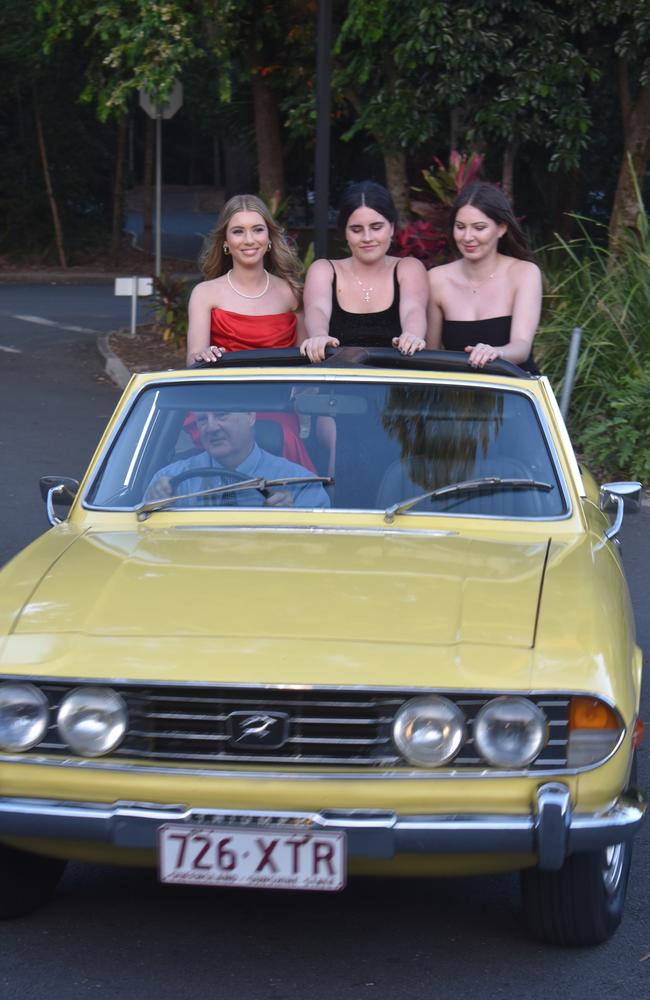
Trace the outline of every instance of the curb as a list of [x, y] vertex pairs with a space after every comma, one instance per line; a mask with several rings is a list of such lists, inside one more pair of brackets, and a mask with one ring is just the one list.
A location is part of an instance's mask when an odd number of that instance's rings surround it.
[[108, 377], [122, 390], [126, 387], [131, 377], [131, 373], [126, 366], [114, 353], [110, 347], [109, 341], [110, 333], [98, 335], [96, 343], [99, 353], [104, 359], [105, 363], [104, 370]]

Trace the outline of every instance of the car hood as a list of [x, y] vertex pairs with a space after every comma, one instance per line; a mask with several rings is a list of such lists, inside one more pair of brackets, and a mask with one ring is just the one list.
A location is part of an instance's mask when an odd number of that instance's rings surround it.
[[136, 639], [162, 637], [252, 640], [319, 640], [341, 644], [364, 642], [422, 646], [451, 646], [462, 643], [527, 648], [532, 646], [548, 540], [499, 540], [459, 534], [316, 532], [197, 529], [145, 529], [134, 532], [91, 532], [80, 537], [63, 552], [34, 589], [14, 627], [14, 635], [65, 634]]

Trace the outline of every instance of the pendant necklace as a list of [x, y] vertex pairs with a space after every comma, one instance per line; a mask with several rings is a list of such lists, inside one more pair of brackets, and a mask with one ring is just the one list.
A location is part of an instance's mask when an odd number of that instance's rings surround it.
[[370, 303], [370, 297], [373, 290], [373, 286], [365, 286], [352, 267], [351, 266], [351, 271], [354, 278], [361, 288], [363, 300], [367, 303]]
[[472, 294], [477, 294], [480, 289], [492, 279], [496, 276], [496, 268], [495, 271], [491, 273], [482, 281], [477, 284], [473, 284], [470, 279], [466, 277], [466, 281], [469, 286], [471, 290]]
[[260, 292], [253, 294], [249, 294], [239, 290], [233, 283], [231, 277], [231, 270], [227, 271], [226, 274], [227, 281], [229, 285], [234, 292], [242, 297], [249, 299], [256, 299], [262, 297], [268, 290], [270, 282], [270, 275], [264, 268], [264, 272], [266, 279], [264, 288]]

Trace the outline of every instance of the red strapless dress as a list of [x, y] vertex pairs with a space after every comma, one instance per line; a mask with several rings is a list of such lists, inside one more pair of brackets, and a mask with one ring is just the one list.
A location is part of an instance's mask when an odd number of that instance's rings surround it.
[[228, 351], [234, 351], [264, 348], [287, 348], [295, 345], [297, 320], [295, 312], [264, 315], [245, 315], [214, 307], [211, 311], [210, 344], [221, 347]]
[[[297, 320], [296, 314], [292, 312], [256, 316], [240, 314], [214, 307], [211, 312], [210, 343], [229, 351], [236, 351], [263, 348], [285, 348], [295, 346]], [[299, 423], [295, 413], [259, 412], [256, 417], [261, 420], [273, 420], [282, 426], [284, 442], [283, 457], [304, 467], [315, 474], [315, 468], [307, 450], [299, 435]], [[198, 436], [195, 431], [194, 418], [192, 413], [184, 423], [198, 446]]]

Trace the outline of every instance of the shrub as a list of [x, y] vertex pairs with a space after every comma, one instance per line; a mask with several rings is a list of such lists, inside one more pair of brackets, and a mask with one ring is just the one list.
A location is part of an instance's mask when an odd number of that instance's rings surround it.
[[[418, 199], [411, 202], [411, 209], [420, 219], [395, 232], [392, 251], [399, 257], [413, 256], [422, 261], [427, 268], [446, 262], [450, 258], [451, 249], [449, 237], [450, 209], [457, 195], [463, 187], [477, 178], [482, 168], [484, 156], [473, 152], [470, 156], [452, 150], [447, 167], [437, 157], [433, 166], [422, 171], [422, 175], [433, 198]], [[419, 195], [424, 194], [423, 188], [413, 188]]]
[[156, 331], [160, 333], [164, 342], [172, 344], [175, 348], [181, 348], [185, 346], [187, 340], [188, 322], [188, 302], [192, 287], [191, 282], [184, 278], [163, 274], [158, 278], [154, 278], [154, 324]]
[[561, 393], [571, 332], [574, 325], [582, 328], [582, 341], [568, 421], [575, 446], [584, 453], [586, 461], [606, 466], [609, 472], [650, 478], [650, 242], [647, 216], [640, 200], [638, 229], [621, 240], [614, 253], [598, 242], [599, 237], [606, 238], [606, 227], [578, 218], [582, 233], [581, 239], [568, 243], [561, 241], [545, 251], [543, 267], [547, 281], [544, 316], [536, 340], [536, 351], [542, 371], [548, 375], [557, 394]]
[[395, 231], [392, 248], [392, 252], [399, 257], [412, 256], [422, 261], [427, 268], [446, 261], [448, 254], [448, 242], [445, 235], [429, 221], [419, 220], [410, 223], [404, 227]]
[[582, 439], [585, 451], [593, 461], [617, 477], [637, 479], [647, 485], [650, 481], [650, 365], [640, 373], [626, 376], [616, 389], [616, 393], [605, 404], [600, 418], [584, 428]]

